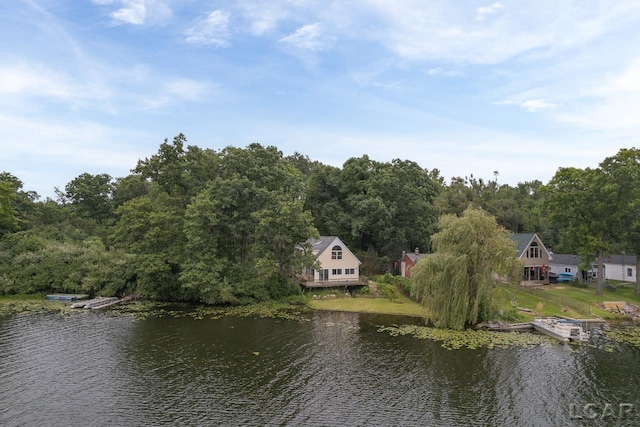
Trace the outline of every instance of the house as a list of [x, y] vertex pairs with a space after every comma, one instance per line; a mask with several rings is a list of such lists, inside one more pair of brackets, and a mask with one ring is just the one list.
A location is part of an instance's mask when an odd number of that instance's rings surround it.
[[635, 283], [637, 274], [636, 267], [637, 258], [636, 255], [624, 254], [619, 254], [615, 255], [610, 255], [604, 258], [603, 262], [604, 266], [604, 276], [606, 280], [612, 280]]
[[510, 236], [516, 243], [517, 257], [524, 262], [524, 266], [521, 284], [526, 286], [544, 284], [549, 284], [548, 271], [548, 267], [550, 263], [551, 255], [550, 251], [546, 248], [537, 234], [533, 233], [515, 233]]
[[569, 279], [577, 277], [578, 278], [585, 281], [589, 281], [597, 277], [597, 269], [594, 264], [588, 271], [580, 268], [582, 261], [582, 257], [574, 254], [553, 254], [549, 264], [549, 271], [557, 275], [558, 279], [564, 277]]
[[302, 286], [306, 288], [347, 287], [365, 285], [359, 281], [359, 267], [361, 263], [359, 260], [343, 242], [337, 236], [321, 236], [317, 239], [309, 239], [305, 243], [309, 244], [316, 261], [319, 266], [319, 271], [311, 267], [306, 267], [302, 276]]
[[[613, 254], [604, 257], [603, 262], [605, 280], [612, 280], [635, 283], [636, 279], [636, 255], [622, 254]], [[581, 270], [582, 257], [578, 255], [566, 254], [553, 254], [549, 266], [551, 271], [559, 275], [563, 274], [567, 274], [573, 277], [579, 277], [585, 281], [594, 281], [597, 277], [597, 264], [595, 259], [588, 270]]]
[[400, 275], [407, 278], [411, 278], [411, 270], [419, 260], [427, 256], [427, 254], [421, 253], [419, 252], [419, 248], [416, 247], [414, 251], [408, 253], [404, 251], [402, 253], [402, 257], [399, 263], [399, 269]]
[[581, 257], [579, 255], [565, 254], [554, 254], [549, 262], [549, 271], [558, 277], [578, 277], [578, 273], [580, 272]]

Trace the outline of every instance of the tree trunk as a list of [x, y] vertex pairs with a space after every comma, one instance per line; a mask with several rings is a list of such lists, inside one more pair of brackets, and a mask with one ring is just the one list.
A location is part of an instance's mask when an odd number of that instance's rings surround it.
[[605, 280], [604, 275], [603, 256], [602, 251], [598, 251], [597, 266], [597, 282], [596, 295], [602, 296], [601, 295], [603, 294], [604, 282]]

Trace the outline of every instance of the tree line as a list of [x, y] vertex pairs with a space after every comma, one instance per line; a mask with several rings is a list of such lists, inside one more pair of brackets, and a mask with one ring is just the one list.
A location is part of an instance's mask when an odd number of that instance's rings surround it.
[[337, 235], [363, 260], [361, 271], [368, 276], [389, 270], [402, 251], [416, 248], [429, 253], [442, 214], [461, 215], [470, 205], [483, 209], [508, 231], [538, 233], [554, 252], [581, 254], [587, 258], [623, 250], [636, 254], [640, 245], [640, 151], [625, 148], [595, 169], [561, 168], [547, 185], [535, 180], [511, 186], [499, 183], [497, 170], [493, 180], [457, 176], [446, 182], [437, 169], [427, 170], [411, 160], [374, 161], [366, 155], [347, 159], [341, 167], [329, 166], [298, 153], [286, 157], [277, 147], [252, 144], [244, 148], [204, 149], [188, 143], [183, 134], [162, 143], [156, 153], [139, 161], [128, 176], [114, 178], [107, 174], [82, 174], [55, 191], [56, 199], [41, 200], [35, 192], [25, 190], [20, 179], [9, 172], [0, 173], [0, 293], [71, 292], [112, 295], [136, 292], [158, 300], [203, 302], [213, 304], [238, 304], [289, 296], [300, 292], [295, 278], [302, 265], [314, 263], [304, 240], [319, 235]]

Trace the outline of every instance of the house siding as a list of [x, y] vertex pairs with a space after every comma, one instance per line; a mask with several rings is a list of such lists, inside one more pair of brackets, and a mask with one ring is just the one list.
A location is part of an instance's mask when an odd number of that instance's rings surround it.
[[511, 236], [517, 245], [518, 257], [524, 263], [523, 275], [521, 281], [521, 285], [526, 285], [549, 284], [548, 273], [551, 255], [539, 237], [534, 233], [518, 233]]
[[[321, 287], [332, 286], [330, 283], [336, 283], [333, 286], [355, 284], [359, 283], [359, 269], [360, 261], [338, 237], [332, 236], [322, 236], [317, 240], [310, 240], [313, 252], [320, 267], [320, 271], [316, 271], [308, 268], [302, 276], [302, 285], [308, 287]], [[342, 255], [340, 259], [333, 259], [332, 253], [335, 246], [340, 246]]]

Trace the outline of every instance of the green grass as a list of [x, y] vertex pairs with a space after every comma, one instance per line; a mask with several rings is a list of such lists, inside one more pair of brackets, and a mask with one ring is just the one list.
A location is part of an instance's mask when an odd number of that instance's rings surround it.
[[322, 310], [342, 311], [402, 315], [427, 317], [427, 313], [426, 309], [405, 296], [397, 297], [394, 302], [386, 298], [358, 297], [339, 296], [339, 295], [335, 298], [315, 299], [311, 299], [309, 304], [313, 309]]
[[499, 309], [506, 313], [515, 306], [530, 309], [535, 313], [518, 312], [519, 319], [526, 321], [536, 316], [567, 316], [577, 318], [590, 318], [595, 316], [607, 319], [619, 319], [623, 317], [618, 314], [612, 313], [600, 308], [599, 304], [605, 301], [620, 301], [640, 305], [640, 297], [634, 295], [633, 285], [618, 286], [616, 291], [609, 291], [605, 289], [602, 296], [596, 296], [594, 287], [583, 288], [564, 284], [546, 286], [541, 290], [526, 289], [518, 286], [500, 285], [495, 289], [493, 294]]
[[13, 301], [36, 300], [41, 300], [45, 298], [46, 297], [42, 294], [23, 294], [5, 295], [1, 295], [0, 293], [0, 301]]

